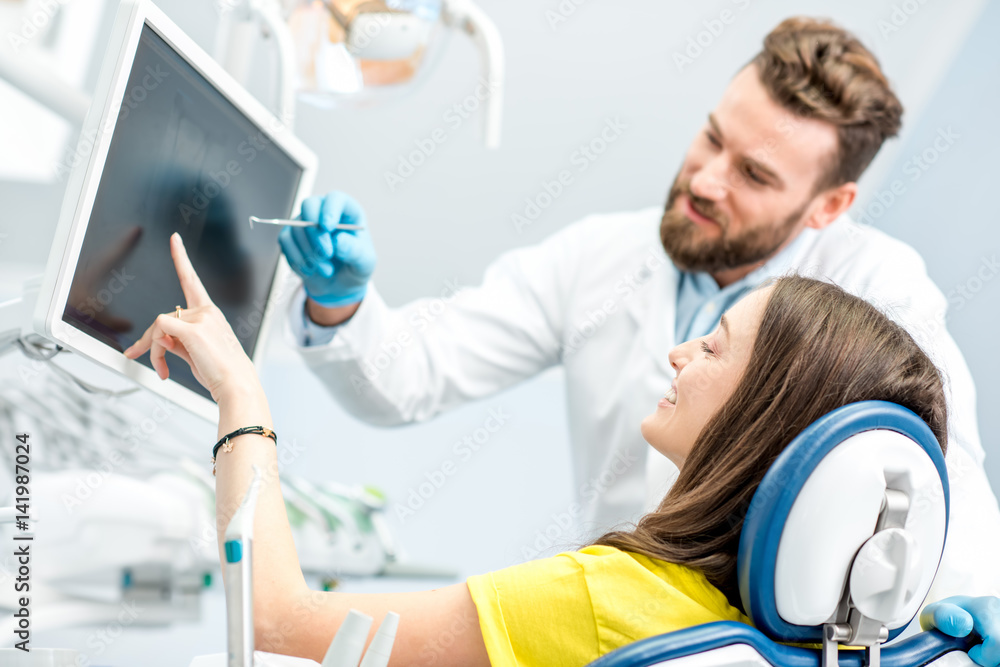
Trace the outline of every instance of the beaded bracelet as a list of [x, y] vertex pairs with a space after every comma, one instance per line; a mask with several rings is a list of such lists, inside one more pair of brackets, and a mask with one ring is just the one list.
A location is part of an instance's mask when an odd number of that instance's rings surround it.
[[213, 449], [213, 454], [211, 460], [213, 467], [212, 474], [216, 476], [216, 456], [221, 446], [223, 452], [231, 452], [233, 448], [233, 444], [228, 441], [243, 434], [259, 434], [271, 438], [277, 446], [277, 437], [274, 431], [265, 427], [259, 426], [251, 426], [238, 429], [228, 434], [218, 441]]

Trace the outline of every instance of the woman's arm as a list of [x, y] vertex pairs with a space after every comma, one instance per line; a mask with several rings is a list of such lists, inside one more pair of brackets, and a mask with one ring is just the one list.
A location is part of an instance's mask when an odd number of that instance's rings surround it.
[[[321, 662], [333, 637], [351, 607], [374, 617], [369, 642], [388, 610], [397, 612], [401, 617], [390, 665], [489, 665], [475, 607], [465, 583], [433, 591], [398, 594], [369, 595], [322, 592], [308, 589], [302, 575], [278, 482], [276, 448], [272, 440], [260, 435], [248, 434], [235, 438], [232, 452], [218, 454], [216, 499], [221, 559], [223, 535], [228, 522], [249, 488], [252, 464], [263, 470], [254, 526], [254, 605], [256, 645], [260, 650], [302, 656]], [[219, 396], [220, 417], [219, 438], [242, 426], [259, 425], [271, 428], [270, 412], [260, 384], [230, 388]]]
[[[256, 647], [260, 650], [306, 657], [320, 662], [349, 609], [354, 608], [374, 617], [369, 643], [388, 610], [401, 614], [390, 666], [425, 665], [486, 666], [490, 664], [479, 625], [477, 610], [465, 583], [431, 591], [395, 594], [362, 595], [313, 591], [307, 587], [298, 560], [280, 488], [275, 442], [257, 434], [245, 434], [233, 439], [231, 453], [220, 450], [217, 458], [216, 507], [221, 561], [225, 529], [249, 487], [252, 464], [261, 468], [262, 476], [254, 523], [253, 585]], [[199, 382], [209, 390], [220, 408], [218, 438], [244, 426], [273, 427], [268, 404], [255, 370], [220, 311], [211, 301], [189, 261], [178, 234], [171, 238], [171, 251], [188, 306], [181, 319], [161, 314], [138, 342], [124, 353], [134, 359], [149, 349], [153, 366], [164, 380], [169, 375], [164, 358], [167, 351], [186, 359]]]

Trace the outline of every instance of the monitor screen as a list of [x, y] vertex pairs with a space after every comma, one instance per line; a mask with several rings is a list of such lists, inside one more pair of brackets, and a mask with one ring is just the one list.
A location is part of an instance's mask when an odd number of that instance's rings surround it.
[[[222, 310], [248, 355], [252, 357], [280, 255], [277, 225], [248, 226], [250, 214], [266, 218], [290, 216], [303, 169], [148, 26], [144, 25], [140, 38], [62, 318], [68, 324], [120, 351], [137, 341], [156, 316], [186, 306], [169, 250], [169, 236], [179, 231], [192, 262], [213, 301]], [[166, 354], [171, 379], [210, 399], [210, 393], [200, 386], [183, 360], [170, 353]], [[151, 368], [148, 354], [138, 361]]]

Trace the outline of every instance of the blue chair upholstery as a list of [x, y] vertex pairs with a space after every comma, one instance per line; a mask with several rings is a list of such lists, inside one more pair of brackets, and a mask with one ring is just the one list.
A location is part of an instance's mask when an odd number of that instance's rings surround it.
[[[781, 537], [793, 503], [810, 475], [823, 458], [849, 437], [867, 431], [878, 429], [894, 431], [911, 439], [925, 451], [937, 469], [944, 490], [945, 518], [949, 517], [950, 503], [947, 469], [938, 441], [923, 420], [906, 408], [882, 401], [866, 401], [845, 406], [826, 415], [811, 425], [795, 438], [776, 460], [760, 484], [745, 518], [738, 555], [738, 571], [741, 596], [747, 614], [761, 630], [771, 637], [790, 642], [822, 641], [822, 626], [801, 626], [788, 623], [778, 614], [775, 602], [775, 562]], [[889, 639], [896, 638], [903, 628], [889, 632]]]
[[[770, 664], [785, 667], [821, 667], [821, 651], [817, 649], [783, 645], [775, 642], [753, 627], [733, 621], [721, 621], [693, 627], [642, 640], [614, 651], [591, 663], [588, 667], [652, 667], [673, 659], [704, 653], [716, 649], [737, 644], [745, 644], [754, 649]], [[881, 651], [881, 667], [922, 667], [953, 651], [966, 651], [980, 641], [974, 634], [961, 638], [950, 637], [937, 631], [930, 631], [917, 634]], [[841, 651], [838, 657], [839, 667], [865, 667], [865, 651]]]
[[[590, 667], [667, 667], [673, 661], [699, 656], [706, 658], [696, 664], [768, 664], [786, 667], [818, 667], [823, 664], [821, 649], [785, 645], [777, 642], [819, 644], [823, 639], [824, 625], [796, 625], [785, 620], [778, 611], [775, 580], [778, 549], [795, 500], [824, 457], [851, 437], [872, 430], [886, 430], [901, 434], [920, 447], [936, 468], [943, 492], [945, 529], [950, 507], [947, 471], [939, 444], [927, 425], [914, 413], [898, 405], [881, 401], [866, 401], [845, 406], [817, 420], [792, 441], [770, 468], [756, 491], [744, 521], [738, 556], [737, 572], [744, 609], [756, 627], [729, 621], [706, 624], [645, 639], [619, 649], [593, 662]], [[879, 651], [881, 664], [890, 667], [918, 667], [929, 664], [954, 651], [966, 651], [980, 640], [974, 633], [966, 638], [952, 638], [936, 631], [917, 634]], [[711, 662], [711, 652], [738, 644], [756, 651], [755, 662]], [[861, 667], [867, 664], [867, 650], [841, 650], [837, 657], [839, 665]], [[905, 622], [887, 633], [889, 639], [895, 638], [904, 628]]]

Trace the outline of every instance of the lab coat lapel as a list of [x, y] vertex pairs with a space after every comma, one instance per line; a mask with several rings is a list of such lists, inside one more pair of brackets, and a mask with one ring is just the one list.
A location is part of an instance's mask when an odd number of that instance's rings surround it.
[[[637, 370], [639, 377], [634, 378], [637, 387], [642, 387], [644, 410], [652, 410], [658, 397], [665, 391], [674, 375], [668, 356], [669, 352], [676, 344], [675, 335], [676, 303], [679, 272], [663, 252], [664, 263], [654, 272], [654, 277], [626, 302], [625, 310], [633, 320], [647, 354], [647, 364]], [[644, 512], [655, 509], [678, 475], [678, 469], [665, 456], [647, 446], [645, 478], [646, 487]]]
[[[651, 276], [635, 293], [625, 300], [625, 310], [634, 323], [637, 331], [650, 358], [658, 370], [672, 377], [673, 373], [666, 355], [675, 344], [674, 338], [677, 285], [679, 274], [676, 268], [661, 248], [658, 255], [650, 255], [659, 261], [651, 271]], [[661, 373], [650, 373], [649, 376], [657, 376]]]

